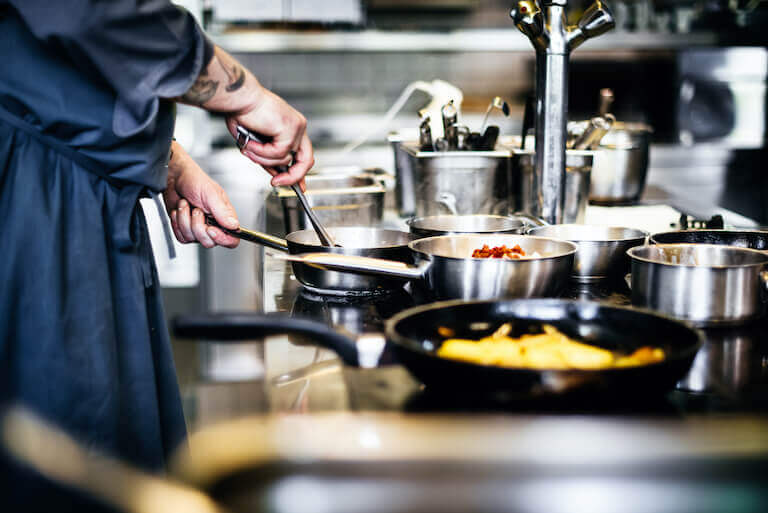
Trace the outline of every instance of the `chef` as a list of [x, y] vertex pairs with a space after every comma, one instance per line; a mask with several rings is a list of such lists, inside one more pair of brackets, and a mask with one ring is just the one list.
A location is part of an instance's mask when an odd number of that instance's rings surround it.
[[223, 227], [237, 229], [237, 215], [223, 190], [172, 139], [175, 103], [181, 102], [224, 114], [234, 136], [237, 124], [265, 136], [264, 143], [249, 142], [243, 154], [275, 175], [274, 166], [292, 164], [288, 173], [273, 177], [273, 186], [298, 183], [314, 163], [304, 117], [268, 89], [231, 56], [211, 43], [189, 13], [163, 0], [130, 1], [0, 0], [0, 284], [0, 406], [21, 403], [88, 446], [147, 469], [164, 469], [169, 454], [185, 439], [186, 431], [150, 243], [139, 199], [162, 192], [175, 237], [181, 242], [234, 247], [238, 240], [204, 223], [204, 213], [212, 214]]

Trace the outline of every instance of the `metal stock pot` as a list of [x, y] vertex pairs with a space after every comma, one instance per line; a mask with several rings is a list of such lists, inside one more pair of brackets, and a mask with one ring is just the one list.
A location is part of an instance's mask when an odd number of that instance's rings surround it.
[[768, 287], [768, 254], [752, 249], [718, 245], [696, 244], [660, 244], [632, 248], [627, 253], [632, 262], [632, 304], [660, 311], [676, 318], [702, 325], [733, 324], [747, 321], [764, 316]]

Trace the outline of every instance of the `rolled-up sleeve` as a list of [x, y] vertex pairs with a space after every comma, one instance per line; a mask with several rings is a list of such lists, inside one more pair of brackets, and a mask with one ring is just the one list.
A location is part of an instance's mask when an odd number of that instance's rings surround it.
[[125, 137], [135, 134], [151, 123], [157, 113], [160, 99], [180, 96], [190, 88], [213, 54], [213, 46], [193, 17], [189, 12], [164, 0], [76, 0], [52, 2], [48, 0], [10, 0], [35, 37], [47, 43], [61, 47], [78, 67], [97, 74], [114, 89], [116, 96], [113, 124], [113, 129], [117, 135]]

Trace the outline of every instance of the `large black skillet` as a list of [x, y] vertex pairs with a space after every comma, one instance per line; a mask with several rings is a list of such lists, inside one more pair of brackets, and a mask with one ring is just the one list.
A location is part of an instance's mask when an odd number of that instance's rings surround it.
[[[415, 307], [397, 314], [386, 322], [386, 338], [398, 360], [418, 379], [429, 387], [487, 392], [507, 392], [524, 397], [553, 395], [592, 389], [610, 394], [649, 393], [669, 390], [686, 375], [702, 342], [701, 333], [683, 323], [650, 312], [627, 307], [615, 307], [593, 302], [552, 299], [523, 299], [499, 301], [450, 301]], [[545, 323], [553, 325], [568, 335], [594, 345], [626, 353], [645, 345], [661, 347], [667, 356], [662, 362], [645, 366], [600, 370], [539, 370], [479, 365], [437, 357], [436, 351], [449, 332], [460, 338], [478, 338], [488, 335], [505, 322], [512, 322], [514, 335], [537, 330]], [[249, 313], [213, 313], [181, 316], [175, 319], [174, 330], [177, 336], [185, 338], [207, 338], [219, 340], [249, 340], [271, 334], [301, 334], [338, 353], [346, 364], [356, 366], [370, 361], [368, 339], [353, 340], [320, 323], [286, 316]]]

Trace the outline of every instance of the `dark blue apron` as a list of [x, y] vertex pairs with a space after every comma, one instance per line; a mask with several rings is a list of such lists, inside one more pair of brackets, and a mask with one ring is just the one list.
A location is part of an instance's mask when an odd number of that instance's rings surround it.
[[165, 164], [173, 126], [172, 103], [154, 100], [155, 112], [129, 136], [118, 136], [113, 129], [116, 103], [113, 90], [100, 78], [74, 66], [56, 46], [34, 39], [17, 16], [0, 17], [0, 222], [0, 407], [20, 403], [66, 431], [85, 445], [147, 469], [162, 470], [170, 453], [185, 439], [186, 429], [148, 232], [138, 200], [149, 191], [162, 189], [166, 176]]

